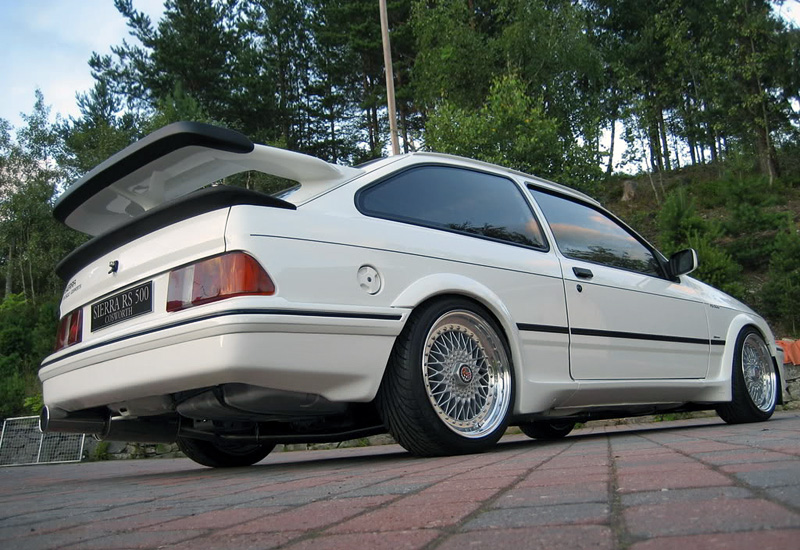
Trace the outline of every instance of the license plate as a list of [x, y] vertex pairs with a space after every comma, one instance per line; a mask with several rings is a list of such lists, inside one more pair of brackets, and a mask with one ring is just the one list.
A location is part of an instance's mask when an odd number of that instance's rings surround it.
[[152, 280], [111, 296], [91, 306], [91, 331], [93, 332], [124, 321], [152, 312]]

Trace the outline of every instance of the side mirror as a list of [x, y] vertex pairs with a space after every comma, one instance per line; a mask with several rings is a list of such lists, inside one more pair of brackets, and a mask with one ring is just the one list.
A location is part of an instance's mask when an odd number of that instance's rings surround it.
[[672, 277], [676, 277], [690, 273], [699, 267], [699, 262], [697, 252], [693, 249], [686, 249], [673, 254], [670, 258], [668, 264], [669, 272]]

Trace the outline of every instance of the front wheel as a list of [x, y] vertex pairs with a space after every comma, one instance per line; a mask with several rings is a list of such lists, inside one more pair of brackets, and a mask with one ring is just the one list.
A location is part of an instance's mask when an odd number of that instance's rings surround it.
[[752, 328], [747, 328], [740, 333], [735, 347], [732, 377], [732, 402], [717, 406], [717, 413], [724, 421], [730, 424], [764, 421], [772, 416], [778, 399], [779, 385], [778, 376], [766, 343], [758, 331]]
[[205, 466], [222, 468], [229, 467], [241, 467], [253, 465], [266, 457], [275, 447], [274, 443], [254, 444], [216, 442], [194, 439], [178, 438], [177, 444], [181, 451], [189, 458], [197, 463]]
[[392, 435], [407, 450], [419, 456], [435, 456], [481, 452], [493, 446], [504, 433], [513, 401], [513, 368], [506, 342], [498, 325], [483, 307], [463, 299], [451, 298], [438, 301], [413, 314], [395, 344], [376, 402], [383, 420]]

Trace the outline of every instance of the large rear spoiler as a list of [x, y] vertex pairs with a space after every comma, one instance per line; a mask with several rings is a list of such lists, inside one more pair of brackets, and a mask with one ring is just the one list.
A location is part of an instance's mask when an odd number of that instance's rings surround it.
[[112, 156], [71, 185], [58, 200], [54, 209], [56, 219], [75, 229], [91, 235], [96, 235], [113, 230], [158, 206], [236, 173], [253, 170], [295, 181], [301, 184], [301, 190], [293, 200], [312, 195], [320, 188], [341, 183], [361, 174], [362, 170], [329, 163], [317, 158], [281, 149], [255, 144], [242, 134], [231, 130], [194, 122], [179, 122], [167, 126], [149, 135]]

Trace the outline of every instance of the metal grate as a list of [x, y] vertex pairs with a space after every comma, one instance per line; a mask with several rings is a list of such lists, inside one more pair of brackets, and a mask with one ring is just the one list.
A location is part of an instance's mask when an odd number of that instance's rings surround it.
[[42, 433], [39, 428], [39, 418], [35, 416], [6, 419], [3, 424], [2, 432], [0, 432], [0, 466], [69, 462], [81, 461], [85, 439], [83, 434]]

